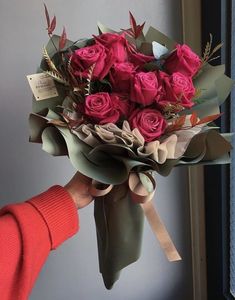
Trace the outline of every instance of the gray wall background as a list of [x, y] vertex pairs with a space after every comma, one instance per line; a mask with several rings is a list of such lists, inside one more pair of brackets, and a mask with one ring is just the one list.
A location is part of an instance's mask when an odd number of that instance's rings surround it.
[[[98, 269], [98, 262], [95, 229], [92, 205], [80, 211], [81, 228], [79, 233], [51, 254], [38, 279], [31, 296], [30, 300], [69, 300], [80, 299], [84, 300], [105, 299], [118, 300], [122, 299], [135, 300], [143, 299], [148, 300], [192, 300], [192, 287], [190, 241], [189, 209], [187, 187], [187, 169], [181, 168], [173, 171], [168, 178], [157, 177], [157, 190], [155, 201], [161, 216], [183, 258], [182, 262], [172, 263], [168, 262], [155, 239], [147, 223], [145, 227], [142, 256], [140, 260], [123, 271], [120, 279], [111, 291], [105, 290]], [[47, 41], [43, 8], [43, 2], [26, 0], [0, 0], [0, 37], [1, 41], [0, 56], [1, 75], [0, 80], [0, 152], [0, 206], [13, 202], [22, 201], [46, 189], [53, 184], [65, 184], [75, 172], [67, 158], [54, 158], [43, 152], [38, 144], [28, 144], [28, 125], [27, 121], [31, 108], [31, 94], [25, 76], [34, 72], [40, 60], [42, 47]], [[58, 21], [58, 33], [60, 33], [63, 25], [66, 25], [69, 38], [73, 40], [96, 33], [96, 20], [116, 29], [128, 27], [128, 9], [134, 14], [139, 22], [147, 21], [147, 26], [151, 24], [178, 41], [182, 40], [181, 23], [181, 8], [179, 0], [121, 0], [117, 1], [99, 0], [94, 1], [88, 0], [46, 0], [50, 12], [56, 14]]]

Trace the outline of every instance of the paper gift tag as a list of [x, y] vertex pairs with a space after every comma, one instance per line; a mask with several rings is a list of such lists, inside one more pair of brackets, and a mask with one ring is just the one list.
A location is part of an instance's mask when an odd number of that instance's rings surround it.
[[53, 78], [49, 75], [45, 73], [36, 73], [38, 74], [28, 75], [27, 77], [30, 87], [36, 100], [38, 101], [50, 98], [56, 97], [59, 95], [58, 94]]

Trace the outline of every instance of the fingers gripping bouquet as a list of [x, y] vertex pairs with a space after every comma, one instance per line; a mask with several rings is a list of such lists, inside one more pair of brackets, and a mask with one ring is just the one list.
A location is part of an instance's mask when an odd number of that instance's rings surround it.
[[154, 171], [164, 176], [168, 175], [174, 166], [183, 165], [225, 163], [229, 162], [230, 134], [222, 134], [210, 123], [220, 116], [219, 106], [225, 101], [233, 85], [232, 80], [224, 75], [224, 66], [211, 66], [208, 62], [219, 47], [212, 49], [212, 39], [208, 43], [203, 57], [199, 57], [190, 47], [176, 43], [152, 27], [143, 35], [144, 24], [138, 25], [130, 12], [130, 28], [119, 32], [115, 32], [99, 24], [99, 34], [89, 39], [84, 39], [74, 42], [67, 40], [65, 28], [61, 36], [52, 35], [56, 25], [56, 17], [51, 20], [45, 6], [49, 38], [48, 46], [43, 48], [43, 57], [37, 74], [27, 76], [34, 94], [32, 113], [29, 118], [31, 131], [30, 141], [41, 143], [44, 150], [53, 155], [67, 155], [75, 168], [83, 174], [93, 179], [90, 190], [95, 199], [95, 212], [100, 268], [106, 288], [110, 289], [119, 276], [121, 269], [139, 258], [141, 245], [144, 214], [146, 216], [167, 257], [171, 261], [179, 260], [180, 256], [174, 246], [151, 201], [155, 191]]

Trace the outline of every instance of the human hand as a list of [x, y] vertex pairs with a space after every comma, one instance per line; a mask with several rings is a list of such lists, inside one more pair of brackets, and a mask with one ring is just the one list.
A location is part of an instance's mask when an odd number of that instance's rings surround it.
[[71, 196], [77, 208], [80, 209], [88, 205], [93, 199], [89, 192], [89, 189], [92, 179], [89, 178], [85, 176], [78, 172], [73, 176], [73, 177], [64, 187], [69, 193]]

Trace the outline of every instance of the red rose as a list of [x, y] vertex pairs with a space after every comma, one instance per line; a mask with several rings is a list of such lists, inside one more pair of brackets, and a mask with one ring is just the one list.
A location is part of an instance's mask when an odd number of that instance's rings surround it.
[[154, 60], [154, 56], [151, 56], [145, 55], [137, 51], [134, 45], [130, 44], [123, 34], [104, 33], [99, 36], [95, 36], [96, 41], [107, 48], [108, 49], [113, 51], [114, 59], [115, 57], [115, 62], [124, 62], [129, 61], [135, 65], [136, 66], [140, 67], [144, 65], [146, 63]]
[[121, 103], [121, 101], [118, 95], [106, 93], [104, 92], [99, 92], [101, 93], [92, 94], [86, 97], [85, 104], [85, 114], [99, 124], [114, 123], [116, 123], [119, 119], [121, 115], [125, 113], [125, 110], [124, 105], [126, 104]]
[[133, 111], [135, 108], [135, 104], [132, 102], [128, 100], [130, 99], [126, 96], [128, 95], [117, 93], [113, 93], [110, 95], [114, 106], [114, 110], [115, 108], [120, 114], [122, 116], [126, 119], [128, 119], [130, 115]]
[[119, 91], [125, 93], [129, 93], [130, 91], [130, 86], [131, 78], [132, 78], [135, 71], [135, 69], [134, 65], [128, 62], [124, 62], [122, 63], [115, 63], [112, 68], [110, 72], [110, 80], [114, 91]]
[[146, 142], [150, 142], [157, 139], [158, 138], [163, 134], [167, 125], [167, 123], [164, 118], [160, 112], [154, 109], [151, 109], [147, 108], [142, 110], [140, 109], [136, 109], [132, 114], [129, 120], [132, 129], [137, 128], [140, 132], [144, 138]]
[[138, 52], [137, 51], [134, 47], [134, 46], [127, 43], [128, 59], [128, 60], [136, 66], [141, 67], [145, 64], [154, 60], [155, 60], [154, 56], [149, 56], [142, 53]]
[[77, 76], [87, 77], [89, 70], [89, 68], [93, 65], [95, 65], [92, 75], [94, 79], [102, 79], [106, 76], [110, 69], [114, 61], [113, 54], [112, 56], [112, 51], [107, 51], [107, 49], [103, 46], [99, 44], [93, 44], [95, 45], [85, 47], [77, 50], [72, 54], [72, 66], [74, 71], [74, 75]]
[[131, 93], [130, 97], [131, 101], [136, 102], [145, 106], [150, 105], [153, 103], [158, 93], [159, 87], [158, 80], [156, 74], [153, 72], [146, 72], [148, 73], [142, 72], [138, 72], [140, 73], [136, 73], [132, 81], [131, 89]]
[[175, 51], [167, 58], [165, 63], [164, 65], [166, 69], [166, 71], [170, 73], [171, 74], [175, 72], [179, 72], [187, 76], [193, 77], [198, 71], [201, 65], [201, 60], [199, 56], [191, 50], [191, 48], [186, 45], [180, 45], [178, 44]]
[[159, 76], [161, 80], [162, 87], [162, 91], [160, 99], [158, 101], [159, 105], [164, 106], [168, 103], [179, 104], [184, 107], [189, 108], [193, 106], [194, 104], [192, 100], [195, 94], [195, 90], [191, 77], [188, 77], [179, 72], [176, 72], [169, 76], [169, 75], [163, 72], [159, 72]]
[[127, 57], [126, 44], [127, 42], [123, 35], [108, 33], [104, 33], [99, 36], [95, 36], [96, 41], [107, 48], [108, 50], [112, 49], [113, 54], [115, 59], [115, 62], [122, 62], [127, 61]]

